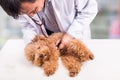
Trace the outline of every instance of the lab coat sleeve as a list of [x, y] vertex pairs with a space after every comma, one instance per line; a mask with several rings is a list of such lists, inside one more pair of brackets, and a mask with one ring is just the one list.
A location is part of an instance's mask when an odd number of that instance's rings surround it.
[[97, 4], [98, 3], [94, 0], [81, 0], [83, 1], [79, 0], [76, 0], [76, 7], [78, 10], [77, 15], [73, 21], [73, 22], [70, 26], [67, 32], [68, 33], [72, 36], [76, 38], [81, 39], [85, 36], [82, 34], [84, 30], [88, 27], [89, 27], [90, 24], [95, 17], [98, 11]]
[[18, 20], [17, 18], [18, 22], [20, 22], [20, 23], [22, 26], [23, 39], [25, 43], [26, 44], [27, 44], [32, 41], [32, 40], [35, 36], [36, 34], [37, 36], [37, 33], [35, 29], [29, 22], [25, 16], [20, 16]]

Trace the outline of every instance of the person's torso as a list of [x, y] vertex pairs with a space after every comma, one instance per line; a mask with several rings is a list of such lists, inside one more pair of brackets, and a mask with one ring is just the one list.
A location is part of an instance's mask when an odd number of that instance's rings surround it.
[[75, 15], [75, 9], [74, 5], [75, 7], [74, 0], [70, 0], [68, 4], [68, 0], [60, 0], [62, 1], [54, 0], [50, 0], [45, 4], [45, 8], [42, 15], [40, 14], [42, 13], [38, 13], [41, 15], [39, 16], [44, 16], [45, 23], [45, 27], [51, 31], [56, 32], [62, 31], [66, 31], [68, 28], [72, 23], [74, 19]]

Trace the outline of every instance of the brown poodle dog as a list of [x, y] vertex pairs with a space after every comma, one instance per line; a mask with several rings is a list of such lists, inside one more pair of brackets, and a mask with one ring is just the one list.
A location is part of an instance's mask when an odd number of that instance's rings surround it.
[[[27, 59], [31, 61], [36, 65], [41, 66], [42, 64], [45, 72], [48, 76], [54, 74], [58, 66], [58, 58], [60, 53], [62, 60], [62, 61], [65, 66], [68, 70], [69, 71], [69, 75], [72, 77], [76, 76], [80, 71], [82, 64], [82, 62], [84, 62], [88, 60], [93, 60], [94, 56], [90, 50], [79, 40], [75, 39], [73, 39], [69, 42], [71, 43], [67, 45], [62, 49], [58, 51], [59, 50], [57, 50], [55, 45], [58, 40], [63, 36], [63, 33], [55, 33], [51, 35], [47, 38], [46, 38], [42, 36], [36, 36], [34, 40], [29, 44], [26, 46], [25, 50]], [[42, 58], [41, 56], [42, 53]]]
[[26, 59], [27, 58], [30, 62], [31, 60], [33, 64], [37, 66], [39, 66], [43, 68], [46, 75], [48, 76], [54, 74], [58, 67], [58, 63], [59, 51], [56, 49], [55, 44], [54, 45], [51, 41], [47, 40], [48, 39], [42, 36], [36, 36], [32, 41], [32, 42], [28, 44], [25, 48]]

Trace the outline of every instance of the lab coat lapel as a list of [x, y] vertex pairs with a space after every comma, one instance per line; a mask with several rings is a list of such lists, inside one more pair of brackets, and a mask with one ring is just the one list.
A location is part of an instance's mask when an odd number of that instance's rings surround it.
[[[64, 29], [62, 24], [62, 20], [60, 14], [61, 9], [60, 9], [59, 5], [61, 1], [58, 2], [57, 0], [51, 1], [53, 0], [48, 0], [52, 2], [53, 9], [56, 19], [57, 22], [60, 30], [62, 32], [64, 32]], [[57, 1], [57, 2], [56, 3], [56, 1]], [[58, 6], [58, 7], [57, 8], [57, 6]]]

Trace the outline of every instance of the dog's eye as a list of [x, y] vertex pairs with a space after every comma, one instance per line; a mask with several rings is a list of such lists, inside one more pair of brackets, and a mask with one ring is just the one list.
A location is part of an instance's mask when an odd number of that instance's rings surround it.
[[43, 56], [48, 56], [46, 54]]
[[42, 54], [38, 57], [43, 58], [44, 58], [44, 55]]
[[40, 49], [40, 45], [39, 47], [36, 49]]

